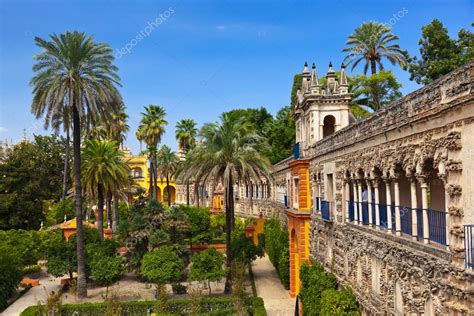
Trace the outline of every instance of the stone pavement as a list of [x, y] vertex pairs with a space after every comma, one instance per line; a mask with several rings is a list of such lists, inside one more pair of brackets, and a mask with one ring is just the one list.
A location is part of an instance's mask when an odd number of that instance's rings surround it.
[[285, 289], [281, 283], [276, 271], [269, 259], [267, 255], [262, 258], [257, 258], [252, 264], [252, 270], [254, 275], [257, 292], [257, 295], [263, 299], [268, 316], [290, 316], [294, 315], [295, 299], [290, 297], [288, 290]]
[[40, 285], [32, 288], [28, 291], [5, 310], [1, 315], [4, 316], [18, 316], [25, 309], [29, 306], [37, 305], [37, 302], [41, 300], [43, 304], [47, 297], [47, 293], [51, 293], [52, 290], [56, 292], [61, 289], [60, 282], [60, 278], [56, 278], [43, 272], [40, 278]]

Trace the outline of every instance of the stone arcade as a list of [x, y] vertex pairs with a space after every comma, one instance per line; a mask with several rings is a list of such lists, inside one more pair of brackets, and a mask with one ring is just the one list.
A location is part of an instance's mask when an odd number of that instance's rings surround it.
[[328, 271], [333, 271], [341, 283], [352, 287], [365, 314], [428, 315], [440, 314], [465, 315], [474, 311], [474, 256], [473, 251], [474, 190], [474, 62], [465, 66], [414, 92], [356, 123], [349, 111], [351, 97], [343, 65], [338, 77], [330, 64], [325, 86], [320, 85], [314, 65], [311, 72], [305, 64], [302, 83], [294, 113], [297, 129], [294, 156], [274, 165], [274, 182], [270, 184], [245, 186], [240, 187], [237, 213], [251, 215], [279, 216], [288, 228], [290, 239], [290, 295], [297, 295], [300, 289], [299, 266], [310, 258], [324, 264]]

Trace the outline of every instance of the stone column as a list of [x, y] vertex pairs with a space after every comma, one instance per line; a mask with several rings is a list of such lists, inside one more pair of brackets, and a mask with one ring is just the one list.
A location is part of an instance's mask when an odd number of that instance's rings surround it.
[[394, 178], [394, 185], [395, 213], [395, 227], [396, 235], [399, 236], [401, 235], [401, 230], [400, 211], [400, 194], [399, 187], [398, 178]]
[[345, 186], [345, 192], [346, 204], [345, 202], [346, 208], [346, 222], [349, 222], [349, 212], [350, 188], [349, 181], [350, 180], [346, 179]]
[[411, 184], [411, 204], [412, 212], [411, 210], [412, 222], [412, 235], [413, 240], [417, 240], [417, 225], [418, 227], [417, 218], [417, 197], [416, 182], [416, 178], [412, 177], [410, 178]]
[[428, 192], [427, 194], [428, 185], [425, 178], [423, 177], [424, 178], [420, 178], [420, 182], [422, 201], [422, 206], [423, 228], [423, 242], [426, 244], [430, 243], [429, 242], [429, 231], [428, 214], [427, 209], [428, 211]]
[[363, 225], [362, 204], [362, 180], [357, 180], [358, 194], [359, 200], [358, 198], [359, 204], [359, 224]]
[[372, 226], [373, 221], [372, 212], [372, 181], [370, 180], [366, 180], [367, 187], [368, 193], [368, 216], [369, 226]]
[[357, 186], [357, 182], [355, 179], [353, 182], [353, 187], [354, 203], [353, 201], [354, 207], [354, 222], [357, 223], [358, 223], [359, 219], [358, 214], [358, 197]]
[[387, 206], [386, 210], [387, 214], [387, 228], [389, 233], [391, 233], [392, 228], [391, 201], [391, 188], [390, 190], [391, 183], [389, 178], [388, 177], [384, 179], [386, 187], [386, 200]]
[[450, 240], [450, 228], [449, 230], [450, 224], [449, 208], [449, 204], [448, 202], [450, 198], [450, 196], [447, 190], [446, 191], [447, 181], [443, 180], [445, 195], [445, 206], [446, 226], [446, 242], [447, 250], [449, 250]]
[[380, 212], [379, 205], [380, 201], [379, 196], [379, 189], [378, 184], [379, 186], [378, 179], [376, 178], [373, 183], [374, 188], [375, 200], [375, 204], [376, 228], [379, 229], [380, 229]]

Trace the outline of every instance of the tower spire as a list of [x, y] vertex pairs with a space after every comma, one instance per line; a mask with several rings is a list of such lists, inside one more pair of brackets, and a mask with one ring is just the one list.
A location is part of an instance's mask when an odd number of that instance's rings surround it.
[[318, 77], [316, 72], [316, 68], [315, 63], [312, 64], [311, 79], [311, 86], [313, 87], [315, 86], [319, 86], [319, 82]]
[[340, 81], [339, 86], [340, 92], [341, 94], [345, 94], [348, 93], [348, 83], [347, 76], [345, 72], [345, 67], [344, 63], [342, 63], [340, 71]]

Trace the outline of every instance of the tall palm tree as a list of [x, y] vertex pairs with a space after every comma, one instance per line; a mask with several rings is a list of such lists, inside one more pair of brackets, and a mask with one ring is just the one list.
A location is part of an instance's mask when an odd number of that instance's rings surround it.
[[[185, 156], [189, 150], [194, 146], [196, 142], [196, 138], [198, 131], [196, 127], [196, 122], [192, 119], [181, 119], [176, 125], [175, 136], [178, 141], [178, 145]], [[189, 180], [186, 183], [186, 203], [189, 207]]]
[[[200, 132], [203, 142], [194, 149], [190, 151], [187, 158], [181, 165], [176, 175], [185, 180], [192, 178], [199, 184], [204, 184], [210, 180], [216, 183], [220, 181], [224, 187], [225, 208], [226, 216], [226, 265], [230, 268], [232, 260], [231, 245], [231, 237], [234, 225], [234, 198], [233, 185], [239, 182], [247, 183], [253, 180], [259, 184], [263, 178], [271, 179], [270, 171], [271, 165], [269, 159], [262, 154], [267, 146], [266, 141], [256, 134], [253, 126], [242, 118], [234, 119], [229, 114], [222, 114], [220, 122], [205, 124]], [[230, 292], [230, 272], [226, 282], [226, 291]]]
[[78, 272], [77, 292], [80, 299], [87, 296], [83, 226], [81, 170], [81, 118], [87, 115], [98, 117], [107, 117], [116, 110], [116, 106], [121, 103], [121, 97], [116, 87], [119, 83], [118, 68], [113, 65], [114, 56], [111, 48], [107, 44], [94, 42], [92, 37], [80, 32], [68, 32], [60, 35], [52, 34], [49, 41], [35, 36], [36, 45], [44, 50], [33, 58], [37, 61], [33, 67], [34, 76], [31, 81], [33, 88], [32, 113], [38, 118], [44, 115], [48, 118], [66, 112], [71, 113], [73, 136], [73, 166], [77, 228], [76, 232]]
[[166, 112], [162, 106], [156, 105], [150, 105], [145, 108], [145, 112], [141, 112], [142, 116], [136, 135], [139, 140], [146, 142], [149, 155], [150, 167], [150, 198], [156, 198], [157, 192], [157, 151], [158, 145], [161, 141], [161, 139], [165, 132], [165, 126], [169, 123], [165, 120]]
[[159, 149], [157, 156], [158, 157], [157, 162], [158, 162], [157, 167], [158, 173], [161, 178], [166, 178], [168, 206], [171, 206], [171, 189], [169, 183], [170, 177], [174, 176], [177, 169], [179, 159], [176, 155], [176, 153], [172, 151], [170, 147], [164, 145]]
[[390, 43], [400, 38], [391, 32], [391, 28], [389, 25], [377, 22], [366, 22], [356, 28], [355, 32], [351, 34], [346, 42], [349, 46], [343, 49], [343, 52], [350, 52], [345, 58], [348, 64], [352, 64], [352, 71], [360, 62], [365, 60], [364, 70], [364, 74], [366, 74], [370, 64], [372, 74], [377, 73], [377, 64], [381, 70], [383, 69], [382, 58], [388, 59], [392, 65], [398, 64], [403, 67], [406, 66], [407, 62], [405, 53], [400, 48], [398, 44]]
[[96, 196], [98, 203], [98, 216], [97, 223], [99, 234], [99, 238], [103, 239], [103, 219], [104, 197], [104, 192], [112, 192], [118, 190], [123, 187], [128, 183], [129, 167], [123, 158], [124, 154], [117, 148], [117, 143], [113, 141], [92, 139], [86, 142], [82, 154], [83, 159], [82, 164], [82, 178], [86, 191], [92, 196]]

